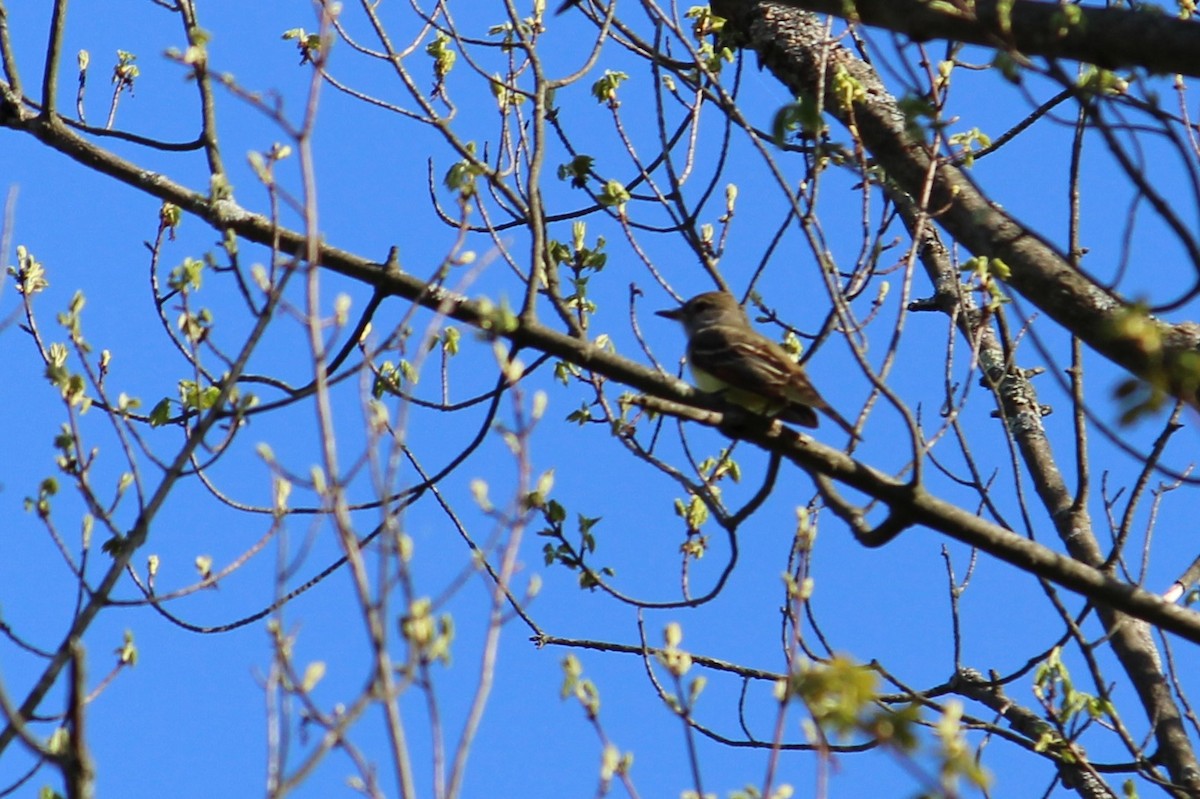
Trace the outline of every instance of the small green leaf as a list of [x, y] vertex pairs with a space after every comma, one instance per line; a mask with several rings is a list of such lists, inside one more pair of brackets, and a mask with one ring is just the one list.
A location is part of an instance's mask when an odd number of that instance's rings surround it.
[[443, 33], [439, 33], [426, 47], [425, 51], [434, 61], [434, 72], [436, 80], [440, 83], [449, 73], [457, 60], [457, 52], [450, 48], [451, 37]]
[[595, 160], [592, 156], [580, 154], [575, 156], [570, 162], [560, 165], [557, 170], [557, 176], [559, 180], [565, 180], [569, 178], [572, 188], [581, 188], [585, 187], [593, 167]]
[[155, 405], [150, 414], [149, 418], [149, 422], [152, 427], [159, 427], [168, 423], [170, 416], [171, 400], [168, 398], [163, 398]]
[[326, 671], [326, 666], [324, 662], [320, 661], [314, 661], [306, 667], [303, 677], [301, 687], [304, 692], [309, 692], [313, 690], [323, 677]]
[[619, 181], [613, 179], [606, 182], [603, 188], [597, 197], [600, 204], [606, 207], [617, 207], [620, 211], [631, 198], [630, 194], [623, 184]]
[[131, 630], [126, 630], [124, 634], [122, 646], [115, 650], [120, 664], [131, 666], [135, 666], [138, 658], [138, 651], [134, 643], [134, 637]]
[[205, 267], [204, 261], [188, 257], [180, 265], [173, 269], [168, 279], [168, 285], [171, 289], [185, 293], [200, 289], [202, 282], [202, 274]]
[[592, 95], [600, 102], [607, 102], [614, 105], [617, 101], [617, 89], [629, 76], [625, 72], [605, 70], [603, 76], [594, 83], [591, 90]]

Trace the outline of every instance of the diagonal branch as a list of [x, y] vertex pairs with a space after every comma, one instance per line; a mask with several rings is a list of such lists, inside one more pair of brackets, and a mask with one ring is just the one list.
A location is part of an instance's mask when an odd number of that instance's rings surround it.
[[726, 434], [751, 443], [768, 452], [776, 453], [807, 472], [825, 475], [859, 490], [907, 516], [913, 522], [988, 553], [1025, 571], [1070, 589], [1098, 603], [1124, 612], [1200, 645], [1200, 614], [1167, 602], [1154, 593], [1115, 578], [1098, 569], [1057, 552], [931, 494], [922, 488], [892, 477], [854, 459], [839, 450], [821, 444], [776, 421], [763, 426], [750, 423], [731, 426], [732, 413], [728, 416], [683, 404], [637, 396], [633, 404], [720, 429]]
[[[725, 31], [737, 31], [741, 45], [754, 50], [766, 67], [795, 94], [820, 98], [826, 111], [851, 129], [892, 181], [915, 198], [923, 196], [931, 174], [927, 206], [937, 223], [974, 255], [1002, 261], [1008, 269], [1008, 285], [1103, 356], [1195, 407], [1198, 403], [1194, 380], [1188, 380], [1200, 341], [1200, 326], [1190, 324], [1170, 325], [1141, 314], [1134, 306], [1076, 269], [1062, 253], [982, 193], [962, 170], [945, 161], [937, 161], [924, 145], [908, 137], [902, 112], [872, 67], [840, 44], [827, 40], [824, 23], [814, 15], [774, 2], [747, 0], [715, 0], [713, 10], [731, 21]], [[834, 90], [843, 74], [863, 88], [861, 94], [844, 107]], [[1130, 325], [1132, 313], [1142, 317]]]
[[[1109, 577], [1098, 570], [1021, 537], [871, 468], [785, 428], [779, 431], [739, 436], [806, 468], [827, 474], [895, 507], [909, 506], [915, 522], [938, 530], [1083, 595], [1200, 643], [1200, 615], [1165, 602], [1151, 593]], [[376, 288], [383, 294], [407, 298], [466, 324], [592, 370], [622, 384], [674, 401], [688, 418], [714, 425], [722, 423], [720, 414], [698, 408], [721, 409], [724, 404], [691, 388], [681, 381], [532, 320], [519, 320], [510, 328], [499, 327], [500, 319], [485, 305], [428, 284], [418, 277], [325, 244], [320, 244], [320, 258], [323, 267]], [[246, 240], [268, 245], [275, 240], [281, 252], [301, 252], [306, 244], [303, 234], [273, 226], [268, 218], [246, 211], [231, 200], [213, 201], [163, 176], [144, 169], [90, 143], [64, 125], [30, 116], [9, 122], [9, 126], [27, 130], [48, 145], [79, 162], [192, 213], [219, 230], [231, 230]]]
[[[1160, 350], [1147, 351], [1144, 339], [1120, 323], [1132, 310], [1119, 297], [1090, 280], [1055, 249], [993, 203], [956, 166], [936, 161], [926, 146], [909, 138], [897, 103], [869, 64], [826, 37], [824, 25], [812, 14], [772, 2], [729, 0], [714, 3], [714, 10], [730, 19], [743, 44], [757, 52], [765, 66], [795, 93], [820, 98], [826, 108], [856, 135], [897, 186], [913, 197], [926, 197], [937, 222], [974, 254], [1003, 260], [1012, 270], [1007, 283], [1098, 352], [1160, 386], [1167, 375], [1176, 394], [1195, 406], [1195, 387], [1179, 377], [1186, 369], [1179, 368], [1196, 349], [1195, 326], [1172, 327], [1152, 321], [1165, 342]], [[797, 450], [789, 457], [803, 467], [839, 479], [886, 501], [893, 511], [907, 510], [907, 517], [1096, 600], [1112, 646], [1135, 687], [1153, 727], [1162, 760], [1182, 792], [1200, 791], [1200, 767], [1146, 627], [1123, 616], [1123, 611], [1146, 621], [1152, 595], [1096, 569], [1103, 561], [1085, 508], [1073, 501], [1037, 422], [1032, 425], [1014, 425], [1023, 457], [1035, 477], [1036, 488], [1071, 557], [1027, 547], [1025, 539], [977, 519], [958, 508], [950, 509], [918, 488], [907, 489], [911, 497], [886, 497], [897, 492], [880, 486], [864, 488], [866, 473], [846, 474], [804, 463], [810, 453]], [[864, 91], [847, 103], [830, 90], [840, 77], [850, 76]], [[926, 264], [939, 288], [947, 265]], [[939, 260], [922, 248], [923, 261]], [[1170, 627], [1191, 640], [1194, 634]]]

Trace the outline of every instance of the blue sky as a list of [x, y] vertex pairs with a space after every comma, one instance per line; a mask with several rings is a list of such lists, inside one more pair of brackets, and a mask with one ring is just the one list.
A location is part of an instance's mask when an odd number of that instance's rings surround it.
[[[100, 796], [254, 796], [263, 792], [266, 731], [262, 680], [271, 656], [262, 620], [223, 634], [192, 634], [139, 607], [106, 611], [85, 638], [92, 684], [105, 674], [126, 629], [135, 635], [141, 658], [91, 705], [89, 724]], [[151, 404], [173, 393], [184, 367], [156, 323], [147, 276], [159, 203], [87, 170], [28, 137], [5, 131], [0, 188], [16, 197], [10, 237], [44, 262], [52, 285], [36, 302], [47, 337], [61, 336], [52, 319], [77, 289], [86, 293], [85, 329], [94, 346], [114, 352], [110, 384]], [[823, 514], [813, 564], [815, 614], [831, 647], [866, 663], [875, 658], [910, 687], [929, 687], [951, 676], [954, 655], [944, 551], [961, 581], [971, 556], [966, 548], [925, 529], [913, 528], [879, 551], [861, 548], [831, 514]], [[394, 244], [406, 271], [430, 275], [455, 238], [430, 211], [427, 158], [437, 181], [455, 158], [433, 132], [324, 89], [316, 145], [321, 231], [336, 246], [382, 260]], [[548, 363], [528, 384], [548, 393], [549, 411], [531, 441], [534, 470], [555, 469], [554, 495], [574, 515], [599, 516], [597, 563], [613, 567], [619, 590], [652, 602], [678, 599], [682, 528], [671, 507], [679, 486], [632, 457], [599, 425], [581, 427], [562, 421], [587, 395], [555, 382]], [[47, 533], [21, 504], [54, 469], [51, 444], [64, 412], [27, 335], [11, 323], [0, 332], [0, 411], [9, 420], [0, 465], [0, 619], [42, 649], [57, 647], [75, 601], [72, 580]], [[514, 621], [505, 630], [494, 693], [472, 756], [465, 795], [583, 796], [593, 791], [601, 748], [577, 704], [559, 701], [563, 648], [533, 648], [529, 629]], [[700, 609], [645, 612], [647, 638], [657, 645], [667, 622], [681, 623], [691, 652], [780, 671], [782, 579], [798, 507], [815, 495], [807, 475], [785, 466], [771, 501], [739, 532], [739, 565], [720, 597]], [[184, 44], [177, 20], [148, 2], [72, 5], [65, 51], [90, 50], [89, 120], [104, 119], [109, 62], [117, 48], [137, 53], [141, 74], [132, 97], [121, 98], [117, 127], [176, 142], [195, 137], [194, 88], [161, 52]], [[655, 697], [641, 661], [632, 655], [575, 651], [601, 692], [604, 729], [619, 747], [636, 755], [633, 774], [642, 796], [675, 796], [690, 786], [680, 725]], [[1036, 580], [982, 556], [961, 603], [963, 665], [1007, 673], [1052, 644], [1061, 631]], [[213, 33], [209, 62], [252, 90], [278, 92], [295, 115], [310, 76], [281, 32], [315, 23], [306, 3], [246, 4], [225, 0], [202, 5], [202, 24]], [[193, 480], [171, 498], [135, 566], [158, 554], [161, 590], [191, 584], [198, 554], [223, 567], [263, 536], [270, 520], [223, 507]], [[322, 660], [327, 674], [314, 697], [330, 706], [359, 691], [367, 675], [362, 632], [344, 570], [290, 604], [283, 615], [300, 663]], [[1050, 123], [979, 164], [973, 174], [999, 202], [1062, 245], [1069, 125]], [[610, 264], [591, 283], [599, 306], [592, 331], [611, 334], [618, 351], [644, 361], [628, 322], [628, 286], [640, 286], [637, 320], [657, 358], [673, 370], [684, 347], [681, 330], [650, 312], [674, 304], [637, 261], [616, 224], [593, 216], [588, 233], [609, 240]], [[543, 566], [534, 523], [522, 550], [519, 587], [536, 574], [545, 582], [531, 612], [547, 634], [637, 644], [637, 612], [599, 592], [580, 591], [566, 569]], [[254, 450], [263, 441], [297, 474], [317, 460], [314, 413], [307, 404], [285, 414], [257, 416], [211, 477], [236, 502], [270, 504], [270, 474]], [[783, 207], [752, 151], [736, 143], [726, 178], [739, 181], [739, 206], [722, 274], [741, 291], [784, 217]], [[910, 314], [889, 387], [929, 419], [941, 404], [948, 332], [944, 316]], [[228, 580], [170, 605], [171, 612], [195, 625], [226, 625], [271, 603], [277, 541]], [[1085, 165], [1084, 235], [1096, 273], [1115, 274], [1130, 191], [1096, 148]], [[446, 606], [458, 623], [453, 666], [435, 672], [449, 730], [460, 726], [477, 664], [487, 592], [481, 579], [471, 579]], [[793, 231], [758, 289], [783, 315], [811, 333], [830, 306], [811, 255]], [[437, 596], [470, 559], [437, 503], [426, 497], [405, 514], [421, 592]], [[223, 93], [217, 116], [237, 201], [256, 212], [267, 206], [244, 156], [283, 138], [270, 119]], [[1052, 89], [1033, 79], [1025, 91], [968, 72], [951, 105], [964, 124], [998, 132], [1023, 119]], [[444, 483], [443, 491], [477, 539], [487, 538], [491, 523], [471, 502], [470, 481], [486, 478], [498, 500], [512, 491], [512, 458], [494, 432], [476, 455]], [[886, 753], [837, 757], [830, 796], [913, 795], [920, 787]], [[587, 97], [588, 79], [559, 93], [565, 125], [598, 163], [626, 176], [607, 113]], [[1183, 491], [1162, 502], [1146, 586], [1161, 591], [1195, 554]], [[847, 416], [858, 411], [870, 388], [835, 335], [806, 366], [823, 395]], [[838, 261], [851, 264], [860, 241], [859, 197], [848, 177], [832, 171], [821, 191], [822, 224]], [[997, 495], [1012, 507], [1010, 454], [989, 400], [977, 385], [964, 413], [983, 472], [998, 471]], [[454, 418], [416, 414], [408, 440], [431, 472], [444, 463], [479, 429], [482, 409]], [[1037, 795], [1050, 783], [1052, 768], [1001, 740], [986, 748], [997, 797]], [[706, 790], [722, 795], [762, 779], [768, 755], [699, 741]], [[307, 378], [301, 326], [284, 321], [271, 334], [249, 368], [299, 384]], [[893, 410], [881, 406], [872, 415], [857, 457], [881, 470], [902, 470], [910, 449]], [[598, 66], [632, 74], [623, 117], [648, 152], [655, 143], [645, 68], [611, 45]], [[639, 243], [680, 295], [713, 288], [678, 238], [646, 235]], [[9, 22], [27, 88], [37, 85], [48, 10], [10, 2]], [[1145, 211], [1133, 249], [1155, 246], [1156, 263], [1121, 284], [1132, 296], [1177, 279], [1172, 247]], [[464, 351], [453, 363], [452, 396], [462, 400], [494, 383], [492, 347], [464, 330]], [[290, 558], [311, 531], [312, 542], [289, 585], [301, 584], [340, 554], [331, 530], [298, 517], [288, 527]], [[114, 141], [113, 150], [201, 191], [208, 180], [200, 153], [158, 154]], [[738, 737], [738, 680], [712, 674], [698, 712], [705, 725]], [[547, 63], [564, 73], [580, 65], [588, 29], [571, 14], [549, 21]], [[743, 76], [743, 109], [763, 128], [788, 97], [750, 58]], [[398, 101], [389, 72], [339, 47], [331, 63], [335, 75]], [[336, 389], [338, 433], [349, 459], [363, 447], [360, 385], [352, 379]], [[229, 283], [211, 277], [199, 296], [231, 343], [247, 325]], [[483, 140], [495, 115], [488, 92], [459, 73], [460, 126]], [[1036, 384], [1056, 412], [1045, 421], [1065, 471], [1071, 465], [1069, 401], [1048, 376]], [[414, 694], [402, 703], [422, 794], [429, 795], [428, 730], [422, 703]], [[0, 639], [0, 678], [10, 697], [23, 697], [40, 662]], [[1130, 483], [1139, 466], [1095, 434], [1090, 454], [1093, 475], [1110, 474], [1113, 488]], [[214, 248], [216, 233], [189, 218], [162, 256], [169, 266]], [[1118, 415], [1109, 393], [1121, 375], [1099, 358], [1088, 356], [1092, 408], [1108, 423]], [[295, 795], [348, 795], [349, 762], [335, 754]], [[380, 718], [369, 715], [355, 730], [355, 742], [380, 765], [386, 794], [395, 795]], [[84, 428], [103, 456], [97, 477], [112, 484], [122, 468], [110, 428], [93, 412]], [[492, 263], [467, 293], [516, 300], [521, 289], [503, 263]], [[781, 759], [780, 777], [806, 796], [815, 791], [816, 757], [791, 752]], [[695, 594], [712, 584], [729, 557], [728, 547], [714, 526], [711, 552], [689, 572]], [[732, 508], [753, 494], [767, 461], [742, 445], [743, 484], [725, 488]], [[900, 289], [900, 271], [890, 276], [892, 296], [869, 335], [873, 360], [882, 357]], [[765, 686], [751, 690], [746, 719], [757, 736], [769, 737], [773, 706]], [[321, 286], [328, 308], [341, 291], [360, 309], [370, 296], [362, 287], [330, 274]], [[68, 491], [55, 505], [62, 534], [76, 543], [81, 508]], [[31, 763], [16, 746], [0, 759], [0, 789], [18, 779]], [[550, 179], [546, 201], [562, 211], [586, 207], [585, 197]], [[726, 441], [713, 431], [687, 430], [694, 451], [713, 455]], [[1065, 336], [1040, 320], [1035, 328], [1065, 367]], [[674, 422], [661, 431], [662, 456], [683, 463]], [[1190, 428], [1177, 436], [1170, 463], [1185, 464], [1196, 441]], [[1048, 520], [1036, 507], [1030, 516], [1039, 541], [1059, 549]], [[376, 319], [381, 330], [404, 315], [408, 303], [391, 298]], [[1158, 432], [1158, 419], [1121, 432], [1142, 448]], [[970, 493], [931, 473], [938, 495], [971, 504]], [[1172, 188], [1170, 163], [1149, 157], [1151, 177]], [[147, 436], [167, 453], [180, 436], [169, 428]], [[956, 341], [954, 378], [964, 380], [969, 353]], [[484, 17], [459, 21], [474, 36], [501, 18]], [[436, 397], [436, 360], [429, 361], [420, 386]], [[19, 307], [11, 283], [0, 296], [4, 318]], [[1032, 702], [1027, 676], [1007, 689], [1020, 701]], [[703, 141], [697, 168], [709, 168], [717, 140]], [[398, 6], [384, 9], [397, 29], [413, 30]], [[18, 791], [23, 797], [53, 778], [45, 770]], [[827, 424], [814, 435], [840, 447], [843, 437]], [[1093, 517], [1101, 530], [1105, 499], [1096, 486]], [[512, 231], [502, 244], [523, 255], [524, 236]], [[480, 235], [468, 243], [486, 260], [493, 245]], [[799, 712], [791, 710], [786, 735], [800, 741]], [[1122, 753], [1088, 747], [1095, 760], [1123, 760]], [[1125, 719], [1139, 739], [1146, 725], [1133, 709]], [[375, 511], [355, 518], [364, 533], [379, 521]], [[66, 59], [63, 108], [75, 86]], [[264, 261], [266, 250], [246, 245], [246, 261]], [[874, 296], [869, 290], [854, 307], [865, 316]], [[550, 235], [568, 240], [570, 223], [557, 223]], [[43, 711], [59, 713], [63, 696], [55, 693]], [[947, 464], [961, 470], [961, 458], [946, 446]], [[352, 492], [366, 498], [371, 485], [359, 479]], [[432, 81], [419, 53], [414, 72]], [[704, 133], [720, 132], [712, 109]], [[913, 296], [930, 293], [918, 274]], [[705, 210], [715, 223], [719, 201]]]

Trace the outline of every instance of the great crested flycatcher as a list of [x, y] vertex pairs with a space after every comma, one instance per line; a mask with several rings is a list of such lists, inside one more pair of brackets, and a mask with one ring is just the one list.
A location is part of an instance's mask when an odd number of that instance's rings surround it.
[[754, 412], [811, 428], [817, 427], [818, 420], [814, 409], [821, 411], [852, 436], [858, 438], [851, 424], [825, 402], [812, 385], [804, 371], [781, 346], [763, 336], [752, 327], [743, 309], [731, 294], [720, 291], [701, 293], [675, 309], [655, 312], [660, 316], [682, 322], [687, 338], [687, 360], [697, 386], [704, 393], [715, 393], [732, 403]]

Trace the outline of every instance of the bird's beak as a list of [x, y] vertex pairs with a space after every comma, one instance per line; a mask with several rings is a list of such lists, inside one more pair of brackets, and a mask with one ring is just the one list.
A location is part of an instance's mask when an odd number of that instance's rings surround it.
[[683, 306], [679, 307], [674, 309], [656, 311], [655, 314], [661, 317], [678, 321], [683, 317]]

